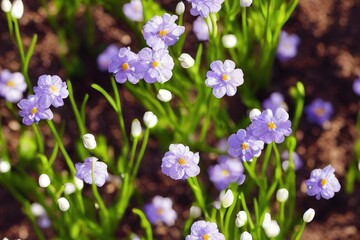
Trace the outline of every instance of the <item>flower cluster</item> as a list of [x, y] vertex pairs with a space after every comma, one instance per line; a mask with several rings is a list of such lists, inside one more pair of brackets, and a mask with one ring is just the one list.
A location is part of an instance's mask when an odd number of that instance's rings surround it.
[[25, 91], [27, 87], [23, 74], [19, 72], [12, 73], [8, 70], [4, 69], [6, 70], [1, 71], [0, 74], [0, 96], [5, 98], [8, 101], [14, 103], [18, 102], [23, 96], [23, 92]]
[[177, 213], [174, 211], [172, 207], [173, 203], [171, 199], [170, 198], [166, 198], [159, 196], [155, 196], [152, 201], [152, 202], [145, 205], [144, 208], [144, 212], [149, 220], [151, 224], [156, 224], [160, 222], [162, 222], [169, 226], [175, 225], [174, 224], [177, 217]]
[[23, 118], [22, 122], [26, 125], [30, 125], [34, 122], [37, 124], [41, 119], [45, 119], [49, 120], [53, 118], [53, 114], [50, 108], [51, 105], [56, 108], [64, 105], [63, 99], [67, 98], [69, 93], [67, 89], [66, 83], [62, 81], [60, 77], [56, 75], [41, 75], [38, 80], [38, 85], [34, 87], [35, 95], [30, 95], [25, 99], [20, 100], [17, 106], [21, 109], [18, 114]]

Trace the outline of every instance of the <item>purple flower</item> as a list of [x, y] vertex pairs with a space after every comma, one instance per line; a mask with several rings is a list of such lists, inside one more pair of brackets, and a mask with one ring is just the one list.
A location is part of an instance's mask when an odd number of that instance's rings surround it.
[[225, 1], [223, 0], [187, 0], [191, 5], [192, 7], [190, 11], [191, 15], [196, 16], [200, 15], [200, 16], [204, 18], [208, 16], [211, 13], [215, 13], [220, 11], [221, 7], [221, 4]]
[[97, 58], [97, 63], [99, 70], [103, 71], [107, 71], [111, 61], [111, 58], [117, 54], [119, 50], [119, 48], [114, 44], [110, 44]]
[[140, 0], [132, 0], [128, 3], [124, 4], [122, 9], [125, 16], [131, 20], [131, 21], [138, 22], [142, 22], [143, 20], [143, 10], [142, 1]]
[[356, 95], [360, 96], [360, 75], [358, 78], [354, 80], [353, 85], [353, 91], [354, 91]]
[[171, 144], [169, 147], [169, 151], [165, 153], [165, 155], [162, 159], [162, 165], [161, 163], [162, 172], [173, 179], [177, 180], [182, 179], [186, 179], [189, 177], [194, 177], [200, 173], [200, 169], [198, 165], [199, 161], [199, 153], [194, 153], [190, 151], [188, 146], [184, 146], [183, 144]]
[[228, 187], [230, 183], [236, 183], [240, 186], [244, 181], [245, 180], [244, 169], [240, 159], [236, 158], [232, 158], [224, 155], [222, 155], [218, 157], [219, 164], [209, 167], [208, 173], [209, 173], [210, 180], [215, 184], [216, 188], [220, 191]]
[[169, 54], [168, 50], [164, 49], [160, 49], [156, 51], [149, 48], [143, 48], [138, 54], [140, 64], [138, 68], [142, 68], [138, 72], [142, 72], [144, 80], [149, 83], [159, 82], [163, 83], [169, 80], [172, 76], [172, 70], [174, 66], [174, 62], [172, 58]]
[[75, 164], [76, 172], [76, 177], [80, 179], [89, 184], [93, 184], [93, 178], [94, 176], [94, 181], [97, 186], [100, 187], [104, 185], [108, 176], [107, 166], [104, 162], [98, 161], [97, 157], [89, 157], [85, 159], [84, 163], [77, 163]]
[[233, 157], [239, 157], [243, 161], [252, 161], [253, 157], [259, 157], [264, 146], [264, 141], [255, 139], [252, 135], [248, 134], [247, 133], [244, 129], [239, 129], [236, 134], [232, 134], [228, 139], [228, 143], [230, 147], [228, 151], [229, 155]]
[[269, 109], [264, 110], [260, 115], [253, 119], [252, 124], [248, 127], [247, 131], [249, 135], [249, 132], [257, 139], [261, 140], [268, 144], [275, 140], [276, 143], [280, 143], [284, 141], [284, 136], [289, 136], [292, 132], [290, 119], [288, 121], [289, 116], [287, 112], [282, 108], [278, 108], [273, 116], [273, 112]]
[[310, 196], [315, 196], [318, 200], [322, 197], [326, 199], [329, 199], [333, 197], [335, 192], [336, 192], [340, 191], [341, 187], [339, 182], [337, 178], [336, 178], [334, 174], [335, 170], [331, 165], [329, 165], [323, 169], [315, 169], [311, 172], [310, 179], [306, 180], [305, 183], [307, 186], [307, 194]]
[[155, 224], [162, 222], [169, 226], [175, 225], [174, 224], [177, 217], [177, 213], [174, 211], [172, 207], [173, 203], [171, 199], [169, 198], [164, 198], [160, 196], [155, 196], [152, 201], [152, 202], [145, 205], [144, 208], [144, 212], [150, 222], [150, 223]]
[[[289, 152], [287, 151], [283, 151], [281, 155], [281, 159], [283, 160], [282, 165], [283, 170], [286, 171], [288, 169], [289, 163]], [[302, 161], [299, 155], [295, 152], [292, 153], [293, 161], [295, 166], [295, 170], [296, 170], [300, 169], [303, 165]]]
[[23, 74], [19, 72], [12, 73], [8, 70], [4, 69], [6, 70], [1, 71], [0, 76], [0, 96], [4, 97], [7, 101], [14, 103], [18, 102], [23, 96], [23, 92], [25, 91], [27, 87]]
[[64, 105], [63, 99], [68, 97], [69, 94], [66, 83], [62, 81], [60, 77], [56, 75], [50, 76], [52, 75], [41, 75], [38, 80], [38, 86], [35, 86], [34, 89], [35, 94], [39, 97], [39, 104], [45, 107], [50, 107], [50, 105], [52, 105], [57, 108]]
[[242, 70], [238, 68], [235, 69], [235, 63], [230, 60], [225, 60], [223, 64], [222, 62], [218, 60], [211, 63], [210, 67], [212, 71], [208, 71], [206, 75], [207, 78], [205, 82], [207, 86], [213, 88], [213, 93], [216, 98], [222, 98], [225, 94], [229, 96], [234, 96], [237, 91], [237, 87], [244, 83]]
[[22, 118], [23, 117], [22, 121], [24, 124], [30, 126], [34, 121], [36, 124], [42, 119], [47, 119], [49, 120], [53, 118], [53, 114], [51, 110], [47, 107], [42, 106], [44, 105], [39, 104], [39, 100], [38, 96], [34, 95], [30, 95], [26, 98], [28, 99], [23, 99], [17, 104], [20, 109], [19, 114]]
[[196, 18], [196, 19], [193, 23], [193, 31], [195, 35], [199, 41], [207, 41], [209, 38], [209, 32], [208, 27], [204, 19], [200, 16]]
[[178, 16], [165, 13], [162, 17], [158, 16], [155, 16], [146, 23], [143, 28], [144, 37], [148, 46], [155, 50], [161, 49], [162, 48], [166, 48], [173, 45], [178, 41], [179, 37], [183, 34], [185, 30], [185, 26], [178, 26], [175, 22], [178, 18]]
[[282, 94], [277, 92], [275, 92], [271, 94], [269, 98], [264, 100], [263, 105], [263, 109], [269, 109], [273, 111], [271, 112], [275, 112], [277, 108], [281, 107], [287, 110], [288, 107], [287, 106], [286, 102], [285, 102]]
[[278, 58], [282, 61], [285, 61], [294, 57], [297, 55], [297, 48], [300, 42], [300, 41], [299, 37], [295, 34], [289, 34], [284, 31], [281, 31], [279, 40], [279, 44], [277, 50], [277, 54]]
[[110, 66], [109, 64], [108, 70], [109, 72], [114, 74], [115, 76], [116, 81], [120, 83], [124, 83], [127, 80], [135, 85], [143, 76], [142, 72], [141, 74], [140, 66], [138, 62], [138, 56], [130, 50], [130, 47], [124, 47], [119, 49], [118, 53], [114, 55], [111, 59]]
[[225, 240], [225, 238], [223, 234], [219, 232], [218, 228], [216, 224], [217, 223], [207, 222], [203, 220], [199, 220], [199, 221], [193, 223], [191, 227], [191, 234], [186, 237], [185, 240], [202, 240], [206, 239], [221, 240]]
[[321, 126], [329, 120], [333, 112], [333, 107], [331, 103], [318, 98], [314, 100], [313, 101], [313, 102], [304, 109], [305, 112], [307, 116], [308, 121], [314, 123], [321, 125]]

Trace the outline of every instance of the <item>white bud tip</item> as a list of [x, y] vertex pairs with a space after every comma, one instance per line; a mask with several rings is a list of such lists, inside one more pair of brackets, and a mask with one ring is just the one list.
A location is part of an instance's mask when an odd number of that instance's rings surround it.
[[89, 133], [88, 133], [84, 135], [83, 136], [83, 143], [85, 147], [86, 148], [90, 150], [95, 149], [97, 145], [94, 135], [93, 135]]
[[11, 3], [9, 0], [2, 0], [1, 5], [1, 7], [2, 11], [6, 13], [11, 11], [12, 4]]
[[152, 112], [151, 111], [147, 111], [147, 113], [146, 111], [143, 117], [143, 120], [147, 128], [151, 128], [155, 127], [158, 121], [158, 119], [156, 115]]
[[38, 182], [40, 187], [45, 188], [49, 186], [51, 182], [51, 181], [48, 175], [46, 174], [41, 174], [39, 177]]
[[195, 61], [190, 55], [186, 53], [182, 53], [178, 59], [180, 61], [180, 65], [184, 68], [188, 68], [192, 67], [195, 63]]
[[75, 192], [76, 190], [76, 188], [74, 184], [72, 183], [65, 183], [64, 186], [64, 193], [67, 195], [69, 195]]
[[262, 112], [258, 109], [255, 108], [251, 110], [249, 114], [249, 117], [252, 122], [257, 116], [259, 116], [261, 113]]
[[11, 13], [12, 17], [17, 18], [15, 19], [19, 19], [23, 16], [24, 10], [24, 6], [22, 1], [20, 0], [15, 0], [13, 3], [11, 10]]
[[8, 161], [0, 160], [0, 173], [6, 173], [10, 171], [11, 167], [10, 163]]
[[232, 191], [233, 190], [229, 189], [225, 192], [225, 190], [221, 191], [219, 199], [220, 199], [221, 203], [221, 204], [224, 208], [228, 208], [232, 204], [234, 200], [234, 196]]
[[183, 2], [179, 2], [176, 6], [175, 13], [178, 15], [182, 15], [185, 11], [185, 4]]
[[242, 233], [240, 237], [240, 240], [252, 240], [252, 237], [250, 233], [246, 231]]
[[83, 180], [80, 179], [76, 177], [74, 177], [74, 182], [77, 189], [79, 190], [83, 189], [84, 185], [84, 184]]
[[160, 101], [164, 102], [168, 102], [172, 99], [172, 95], [171, 92], [165, 89], [160, 89], [157, 95], [157, 97]]
[[284, 188], [280, 189], [277, 192], [276, 197], [277, 201], [281, 202], [285, 202], [288, 198], [289, 194], [288, 190]]
[[311, 208], [310, 208], [304, 213], [303, 218], [304, 222], [308, 223], [312, 221], [315, 215], [315, 210]]
[[67, 199], [63, 197], [62, 197], [57, 200], [58, 204], [60, 210], [64, 212], [68, 210], [70, 207], [70, 205]]
[[235, 35], [231, 34], [227, 34], [222, 37], [222, 43], [225, 48], [233, 48], [235, 47], [237, 43], [237, 39]]
[[200, 208], [196, 206], [191, 206], [190, 209], [190, 216], [195, 219], [196, 218], [200, 217], [202, 212]]
[[46, 212], [43, 206], [40, 204], [36, 202], [35, 202], [31, 204], [30, 209], [30, 210], [34, 216], [38, 217], [46, 214]]
[[239, 211], [237, 214], [236, 218], [235, 223], [237, 227], [241, 227], [244, 226], [247, 221], [247, 215], [245, 211]]
[[243, 7], [249, 7], [251, 5], [253, 1], [251, 0], [240, 0], [240, 6]]
[[141, 137], [140, 136], [142, 132], [142, 128], [139, 120], [138, 119], [134, 119], [131, 126], [131, 135], [135, 138]]

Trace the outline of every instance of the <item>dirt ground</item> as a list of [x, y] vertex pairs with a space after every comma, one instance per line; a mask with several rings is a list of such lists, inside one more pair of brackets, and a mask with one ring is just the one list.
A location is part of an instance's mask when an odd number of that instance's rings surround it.
[[[316, 211], [315, 219], [307, 226], [302, 239], [330, 239], [360, 239], [360, 222], [357, 218], [360, 214], [360, 196], [358, 192], [348, 195], [344, 192], [345, 176], [348, 167], [353, 158], [354, 141], [358, 137], [355, 125], [357, 113], [360, 109], [359, 97], [352, 92], [352, 81], [360, 75], [360, 0], [329, 0], [325, 1], [315, 0], [301, 0], [294, 14], [285, 26], [286, 32], [295, 33], [301, 38], [297, 57], [284, 63], [275, 62], [272, 84], [269, 92], [280, 91], [289, 99], [288, 90], [298, 80], [303, 82], [306, 89], [306, 104], [318, 97], [331, 102], [335, 108], [330, 127], [324, 129], [308, 123], [304, 117], [297, 133], [298, 146], [297, 150], [304, 162], [304, 167], [297, 173], [299, 194], [298, 209], [304, 211], [311, 207]], [[64, 75], [64, 70], [60, 66], [58, 40], [47, 23], [43, 11], [39, 10], [37, 1], [25, 1], [26, 6], [24, 17], [19, 21], [26, 47], [29, 44], [33, 33], [38, 33], [39, 38], [35, 53], [30, 65], [30, 77], [35, 79], [43, 73]], [[191, 198], [191, 193], [185, 184], [177, 183], [175, 188], [173, 182], [161, 174], [156, 164], [146, 164], [151, 159], [145, 158], [146, 169], [140, 169], [138, 188], [145, 200], [149, 200], [156, 194], [170, 195], [174, 198], [181, 199], [174, 207], [179, 214], [179, 226], [183, 223], [187, 216]], [[27, 220], [21, 212], [21, 207], [4, 188], [0, 186], [0, 237], [28, 239], [36, 239]], [[304, 186], [301, 182], [309, 177], [310, 171], [315, 167], [323, 167], [330, 163], [335, 169], [343, 188], [332, 200], [318, 200], [306, 197]], [[113, 19], [102, 8], [94, 8], [91, 13], [98, 30], [96, 43], [109, 43], [116, 42], [122, 45], [130, 45], [133, 38], [126, 27]], [[20, 63], [17, 51], [8, 39], [6, 22], [4, 15], [0, 13], [0, 68], [7, 68], [14, 71], [20, 69]], [[73, 83], [75, 91], [83, 92], [88, 90], [95, 94], [89, 87], [89, 82], [97, 82], [107, 74], [97, 71], [95, 61], [83, 60], [87, 70], [84, 78]], [[101, 122], [97, 121], [105, 106], [103, 99], [89, 103], [93, 109], [89, 115], [89, 128], [94, 132], [101, 132]], [[131, 107], [126, 112], [129, 124], [134, 116], [141, 118], [142, 109], [127, 92], [122, 92], [126, 105]], [[173, 227], [169, 229], [160, 226], [155, 229], [156, 239], [180, 239], [181, 227]], [[119, 232], [125, 233], [134, 228], [128, 224], [123, 224]], [[3, 100], [0, 100], [1, 115], [6, 118], [8, 113], [5, 109]], [[149, 151], [156, 155], [156, 141], [150, 141]], [[83, 53], [82, 59], [94, 59], [94, 56], [89, 56]], [[14, 134], [8, 126], [4, 126], [7, 134]], [[112, 115], [106, 115], [102, 121], [106, 122]], [[46, 234], [51, 238], [52, 232], [47, 230]], [[116, 131], [111, 137], [116, 139]], [[169, 1], [163, 1], [166, 7]]]

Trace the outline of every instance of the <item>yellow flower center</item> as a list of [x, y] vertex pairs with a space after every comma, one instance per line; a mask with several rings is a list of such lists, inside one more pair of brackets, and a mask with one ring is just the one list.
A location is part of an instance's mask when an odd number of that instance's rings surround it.
[[53, 86], [50, 86], [51, 91], [55, 93], [59, 91], [58, 90], [55, 86], [51, 85]]
[[324, 108], [319, 107], [317, 108], [316, 108], [314, 112], [315, 112], [315, 115], [319, 117], [323, 116], [324, 112], [325, 112]]
[[241, 147], [243, 151], [244, 150], [247, 150], [248, 148], [248, 144], [246, 143], [242, 143]]
[[181, 165], [185, 165], [186, 164], [186, 160], [184, 158], [180, 158], [178, 161], [179, 164]]
[[165, 211], [161, 208], [160, 208], [156, 210], [157, 215], [162, 215], [164, 212]]
[[229, 79], [229, 75], [225, 74], [222, 75], [222, 80], [225, 81], [227, 81]]
[[207, 234], [204, 234], [203, 236], [203, 240], [209, 240], [210, 238], [211, 237]]
[[323, 187], [327, 184], [327, 180], [325, 179], [321, 179], [321, 184]]
[[271, 122], [268, 123], [268, 128], [271, 130], [275, 130], [277, 126], [276, 125], [275, 123], [271, 121]]
[[223, 169], [222, 171], [221, 171], [223, 176], [229, 176], [230, 174], [228, 170]]
[[6, 83], [6, 84], [8, 87], [12, 87], [16, 85], [15, 84], [14, 81], [11, 80]]
[[158, 67], [159, 63], [157, 61], [153, 61], [152, 64], [153, 69], [154, 68]]
[[160, 30], [159, 32], [159, 36], [162, 37], [166, 35], [167, 35], [168, 31], [166, 30]]
[[36, 114], [38, 110], [37, 109], [36, 107], [33, 107], [30, 112], [32, 113], [30, 114]]
[[124, 71], [129, 69], [129, 64], [127, 63], [123, 63], [121, 67], [123, 69], [121, 70], [125, 70]]

